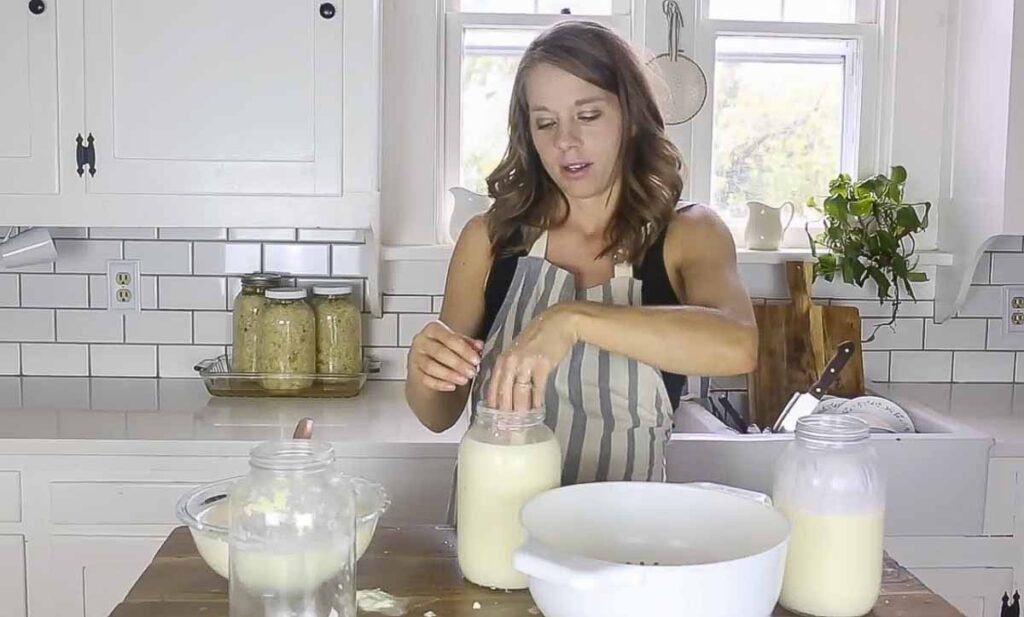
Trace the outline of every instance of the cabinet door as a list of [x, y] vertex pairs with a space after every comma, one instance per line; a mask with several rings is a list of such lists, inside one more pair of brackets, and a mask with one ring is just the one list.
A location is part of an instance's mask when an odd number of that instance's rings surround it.
[[152, 559], [165, 537], [83, 536], [56, 536], [51, 541], [51, 569], [54, 614], [66, 617], [106, 617], [124, 597]]
[[178, 0], [170, 3], [163, 0], [90, 0], [84, 4], [85, 98], [87, 131], [95, 137], [96, 175], [86, 179], [89, 194], [258, 194], [337, 195], [342, 192], [342, 146], [343, 2], [337, 1], [337, 14], [321, 16], [320, 1], [240, 0]]
[[1013, 573], [1012, 569], [992, 568], [915, 568], [910, 571], [927, 586], [951, 603], [967, 617], [1000, 617], [1002, 604], [1001, 599], [1006, 590], [1013, 594]]
[[24, 556], [24, 537], [20, 535], [0, 535], [0, 617], [25, 617], [26, 613], [25, 563]]
[[13, 194], [57, 193], [57, 79], [55, 20], [57, 2], [47, 2], [42, 12], [36, 15], [29, 8], [29, 1], [0, 1], [0, 193]]

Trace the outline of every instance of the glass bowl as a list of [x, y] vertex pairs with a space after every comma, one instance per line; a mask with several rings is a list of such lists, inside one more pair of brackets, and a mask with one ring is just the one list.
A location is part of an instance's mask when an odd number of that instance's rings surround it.
[[[199, 553], [206, 563], [220, 576], [228, 579], [228, 536], [229, 532], [228, 509], [228, 497], [232, 487], [239, 477], [233, 477], [194, 488], [181, 497], [176, 506], [177, 519], [188, 526]], [[356, 505], [356, 561], [363, 555], [371, 541], [380, 518], [390, 505], [390, 500], [382, 484], [361, 478], [338, 474], [338, 478], [351, 482], [354, 488]]]

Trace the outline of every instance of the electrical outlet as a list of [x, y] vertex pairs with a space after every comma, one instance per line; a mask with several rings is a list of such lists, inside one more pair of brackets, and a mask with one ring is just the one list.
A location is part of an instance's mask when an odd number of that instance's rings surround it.
[[139, 260], [109, 260], [107, 264], [108, 310], [118, 312], [126, 312], [139, 311], [141, 307], [140, 286], [141, 281]]
[[1005, 333], [1024, 333], [1024, 286], [1005, 286], [1003, 297], [1004, 302], [1003, 321]]

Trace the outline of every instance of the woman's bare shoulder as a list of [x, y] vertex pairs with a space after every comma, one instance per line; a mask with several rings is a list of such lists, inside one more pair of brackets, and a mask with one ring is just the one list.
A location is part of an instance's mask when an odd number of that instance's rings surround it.
[[721, 217], [710, 207], [704, 204], [695, 204], [678, 212], [667, 228], [665, 243], [666, 251], [675, 256], [675, 262], [679, 264], [686, 261], [710, 259], [726, 259], [735, 260], [735, 245], [731, 231]]

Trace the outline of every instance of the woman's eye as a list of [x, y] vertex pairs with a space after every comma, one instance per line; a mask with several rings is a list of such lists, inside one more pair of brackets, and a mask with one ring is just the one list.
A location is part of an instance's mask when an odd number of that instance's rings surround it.
[[554, 122], [548, 121], [539, 121], [541, 122], [537, 122], [536, 127], [539, 130], [543, 130], [549, 128], [554, 125]]
[[601, 112], [589, 112], [591, 113], [580, 114], [579, 117], [581, 120], [589, 122], [595, 120], [601, 116]]

